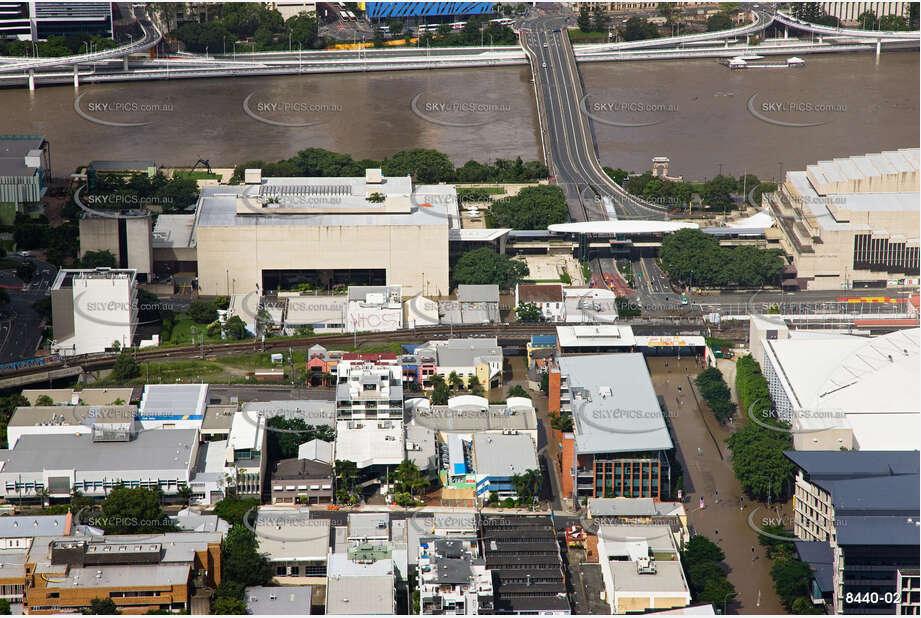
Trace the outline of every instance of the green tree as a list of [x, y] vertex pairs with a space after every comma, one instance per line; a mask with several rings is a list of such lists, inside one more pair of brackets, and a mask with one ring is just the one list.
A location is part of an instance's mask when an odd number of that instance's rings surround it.
[[880, 18], [878, 24], [881, 31], [903, 31], [908, 30], [908, 23], [904, 17], [899, 15], [885, 15]]
[[12, 615], [11, 609], [10, 602], [5, 599], [0, 599], [0, 615]]
[[232, 526], [242, 525], [247, 512], [250, 511], [259, 505], [259, 500], [255, 498], [239, 498], [235, 496], [229, 496], [224, 498], [216, 504], [214, 510], [217, 515]]
[[87, 251], [80, 260], [79, 265], [83, 268], [87, 268], [91, 269], [95, 268], [104, 267], [115, 268], [117, 264], [115, 256], [109, 250], [102, 250], [100, 251]]
[[524, 229], [528, 230], [545, 229], [550, 225], [568, 221], [569, 213], [565, 195], [560, 187], [553, 185], [542, 185], [534, 187], [526, 187], [517, 194], [496, 201], [490, 206], [489, 215], [495, 227], [509, 227], [513, 229]]
[[857, 21], [861, 29], [866, 30], [878, 30], [879, 22], [875, 14], [871, 11], [865, 11], [858, 16]]
[[430, 484], [428, 480], [420, 470], [416, 464], [408, 459], [404, 459], [397, 467], [394, 471], [393, 477], [397, 486], [397, 491], [407, 492], [413, 497]]
[[515, 384], [508, 389], [507, 398], [516, 397], [529, 398], [530, 400], [531, 396], [522, 386]]
[[196, 299], [190, 303], [187, 313], [190, 318], [195, 322], [199, 324], [209, 324], [215, 321], [218, 317], [216, 308], [213, 302], [199, 299]]
[[356, 485], [359, 475], [357, 466], [354, 462], [346, 460], [335, 460], [335, 470], [337, 481], [337, 500], [343, 503], [354, 504], [358, 502], [358, 494], [356, 489]]
[[120, 352], [113, 365], [111, 372], [111, 378], [118, 382], [123, 382], [131, 380], [140, 376], [140, 367], [129, 350], [125, 349]]
[[620, 168], [613, 169], [609, 167], [604, 167], [603, 169], [607, 175], [619, 185], [623, 185], [630, 173]]
[[581, 32], [586, 33], [591, 32], [591, 20], [589, 11], [587, 7], [584, 6], [580, 7], [579, 15], [577, 19], [577, 24]]
[[128, 488], [121, 485], [112, 489], [106, 498], [101, 504], [101, 514], [97, 523], [103, 528], [106, 534], [123, 534], [156, 533], [169, 531], [177, 529], [161, 507], [159, 493], [145, 488]]
[[20, 263], [15, 269], [16, 275], [19, 279], [25, 283], [27, 283], [31, 281], [36, 269], [35, 263], [30, 260], [27, 260]]
[[214, 600], [213, 609], [213, 614], [218, 615], [244, 615], [248, 614], [246, 605], [244, 601], [239, 599], [222, 598], [218, 598]]
[[536, 303], [519, 302], [516, 312], [517, 320], [525, 323], [542, 321], [543, 316], [540, 308]]
[[629, 18], [620, 30], [623, 40], [630, 41], [643, 40], [657, 38], [659, 35], [658, 29], [655, 25], [640, 17], [634, 16]]
[[720, 422], [724, 422], [731, 417], [735, 409], [730, 399], [730, 390], [724, 379], [720, 370], [714, 367], [709, 367], [697, 376], [695, 384], [703, 397], [707, 402], [711, 410]]
[[456, 371], [451, 371], [448, 377], [448, 383], [451, 389], [455, 392], [459, 390], [464, 387], [464, 382], [457, 373]]
[[411, 176], [415, 183], [434, 183], [452, 180], [454, 176], [454, 167], [449, 157], [443, 153], [435, 150], [418, 148], [395, 153], [382, 162], [382, 171], [385, 176]]
[[475, 373], [468, 378], [467, 383], [467, 387], [469, 391], [472, 395], [479, 396], [483, 396], [485, 392], [484, 387], [480, 383]]
[[222, 328], [225, 338], [232, 340], [241, 340], [247, 337], [247, 332], [246, 327], [242, 320], [239, 316], [235, 315], [227, 319]]
[[503, 289], [510, 289], [530, 273], [527, 266], [523, 261], [511, 259], [507, 256], [498, 254], [487, 246], [463, 253], [454, 267], [453, 274], [456, 282], [464, 284], [496, 284]]
[[3, 445], [3, 448], [7, 448], [7, 426], [16, 408], [22, 406], [29, 406], [30, 402], [20, 394], [16, 394], [5, 397], [0, 397], [0, 441]]
[[268, 438], [268, 453], [270, 461], [275, 461], [297, 457], [299, 446], [314, 439], [318, 439], [330, 442], [334, 440], [334, 430], [327, 425], [309, 425], [303, 418], [288, 418], [277, 416], [268, 419], [267, 425], [270, 430]]
[[238, 524], [232, 527], [225, 537], [222, 546], [222, 576], [232, 581], [237, 582], [245, 587], [267, 585], [272, 579], [272, 569], [265, 555], [258, 552], [258, 541], [253, 531], [243, 525]]
[[186, 485], [183, 485], [177, 489], [177, 498], [179, 498], [180, 502], [183, 506], [189, 506], [191, 502], [192, 494], [191, 488]]
[[811, 568], [804, 562], [790, 558], [777, 558], [772, 567], [770, 573], [774, 580], [776, 593], [788, 611], [792, 608], [793, 602], [800, 597], [808, 597], [810, 592], [810, 586], [813, 576]]
[[55, 404], [54, 400], [50, 396], [43, 394], [36, 398], [35, 402], [35, 406], [54, 406]]
[[564, 413], [566, 414], [551, 415], [551, 428], [564, 432], [569, 432], [573, 431], [573, 419], [572, 414], [568, 413]]
[[437, 405], [446, 405], [451, 396], [451, 392], [449, 387], [446, 383], [442, 382], [434, 386], [431, 397], [431, 403]]
[[606, 12], [599, 6], [593, 11], [592, 18], [592, 29], [596, 32], [607, 32], [610, 24], [610, 18]]
[[720, 12], [710, 16], [707, 20], [707, 31], [710, 32], [725, 30], [733, 27], [733, 23], [730, 15], [724, 12]]
[[117, 608], [117, 606], [111, 598], [95, 598], [92, 599], [88, 608], [83, 611], [84, 615], [120, 615], [121, 613]]

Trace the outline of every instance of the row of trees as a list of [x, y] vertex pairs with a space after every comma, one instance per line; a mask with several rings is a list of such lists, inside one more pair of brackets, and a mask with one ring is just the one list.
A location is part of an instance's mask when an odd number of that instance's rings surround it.
[[686, 547], [681, 553], [682, 566], [686, 575], [692, 596], [697, 603], [710, 603], [719, 608], [736, 596], [736, 591], [733, 585], [727, 580], [727, 572], [722, 563], [726, 555], [718, 546], [703, 535], [696, 534], [690, 538]]
[[235, 167], [232, 182], [242, 182], [245, 169], [254, 168], [262, 169], [263, 176], [270, 177], [282, 176], [335, 177], [364, 176], [366, 168], [381, 168], [385, 176], [411, 176], [416, 183], [461, 182], [467, 183], [482, 182], [527, 182], [547, 178], [548, 174], [547, 166], [538, 161], [524, 162], [519, 156], [515, 161], [499, 159], [489, 165], [470, 160], [457, 169], [447, 155], [436, 150], [419, 148], [397, 152], [382, 160], [363, 159], [355, 160], [351, 155], [333, 152], [320, 148], [307, 148], [288, 159], [272, 163], [259, 160], [249, 161]]
[[577, 24], [580, 30], [585, 33], [596, 32], [607, 32], [611, 24], [611, 20], [608, 14], [599, 6], [590, 13], [588, 7], [582, 5], [577, 20]]
[[462, 378], [453, 370], [449, 375], [447, 380], [439, 374], [435, 374], [431, 376], [430, 381], [433, 389], [432, 391], [431, 402], [436, 405], [446, 405], [451, 397], [464, 388], [472, 395], [481, 396], [485, 393], [484, 387], [480, 384], [479, 380], [475, 374], [468, 377], [466, 381]]
[[12, 233], [17, 250], [45, 249], [48, 262], [58, 267], [76, 258], [79, 245], [79, 230], [76, 218], [79, 209], [74, 208], [77, 212], [66, 213], [66, 208], [61, 212], [66, 215], [71, 214], [70, 220], [61, 225], [54, 227], [50, 227], [48, 218], [44, 215], [33, 218], [23, 213], [17, 213], [13, 226], [0, 226], [0, 232]]
[[[609, 176], [633, 195], [666, 207], [679, 207], [689, 205], [697, 193], [705, 209], [726, 211], [737, 207], [750, 197], [753, 206], [760, 205], [762, 193], [776, 191], [776, 184], [762, 182], [752, 173], [736, 178], [729, 176], [718, 175], [702, 184], [665, 180], [656, 177], [649, 171], [642, 174], [632, 174], [620, 168], [614, 169], [605, 167], [605, 171]], [[733, 200], [733, 195], [742, 195], [743, 201], [738, 204]]]
[[120, 174], [99, 174], [91, 184], [90, 190], [82, 196], [82, 201], [95, 210], [135, 208], [151, 204], [166, 213], [182, 211], [198, 202], [199, 191], [196, 181], [186, 176], [175, 176], [168, 179], [161, 171], [151, 177], [146, 174], [134, 174], [127, 176]]
[[7, 39], [0, 39], [0, 56], [34, 56], [37, 52], [37, 57], [61, 57], [86, 53], [92, 47], [94, 51], [110, 49], [116, 47], [117, 43], [111, 39], [96, 35], [91, 35], [84, 33], [75, 33], [65, 36], [49, 36], [46, 41], [23, 41]]
[[781, 499], [787, 492], [794, 475], [795, 467], [783, 454], [784, 450], [792, 450], [792, 436], [789, 432], [789, 424], [775, 418], [771, 411], [771, 401], [767, 382], [757, 362], [750, 354], [739, 359], [736, 364], [736, 390], [740, 406], [750, 416], [746, 425], [727, 439], [727, 444], [733, 453], [732, 460], [733, 470], [744, 491], [756, 499], [763, 500]]
[[529, 269], [523, 261], [512, 259], [505, 255], [499, 254], [487, 247], [483, 247], [466, 252], [460, 257], [452, 270], [452, 274], [456, 284], [496, 284], [502, 289], [509, 289], [529, 275]]
[[300, 445], [315, 439], [330, 442], [335, 441], [335, 432], [333, 428], [327, 425], [308, 425], [303, 418], [288, 418], [277, 416], [267, 419], [267, 426], [269, 430], [268, 439], [268, 454], [270, 462], [297, 457]]
[[779, 283], [784, 265], [781, 251], [776, 249], [761, 249], [749, 246], [735, 247], [721, 247], [717, 238], [695, 229], [683, 229], [664, 237], [659, 255], [662, 266], [673, 280], [690, 285], [721, 287], [737, 286], [748, 287], [760, 287]]
[[696, 377], [695, 384], [716, 418], [723, 423], [733, 416], [735, 405], [731, 402], [730, 391], [720, 370], [715, 367], [709, 367]]
[[516, 195], [503, 198], [494, 202], [490, 207], [487, 217], [487, 221], [490, 227], [505, 227], [528, 230], [546, 229], [549, 225], [567, 222], [569, 218], [569, 213], [565, 195], [560, 187], [553, 185], [540, 185], [540, 186], [522, 188]]
[[[285, 21], [277, 9], [271, 9], [261, 3], [225, 3], [218, 5], [218, 13], [211, 20], [204, 23], [190, 22], [169, 33], [171, 38], [181, 41], [187, 50], [195, 52], [227, 53], [232, 51], [235, 43], [246, 41], [251, 42], [248, 51], [282, 51], [290, 49], [319, 49], [327, 44], [320, 35], [316, 18], [305, 14], [294, 16]], [[157, 3], [156, 10], [166, 14], [172, 9], [164, 3]]]
[[[867, 10], [858, 15], [857, 20], [859, 28], [866, 30], [899, 31], [910, 30], [917, 30], [919, 26], [919, 3], [909, 3], [907, 16], [891, 14], [879, 17], [872, 11]], [[840, 22], [838, 18], [827, 14], [820, 3], [803, 2], [791, 3], [790, 12], [796, 18], [816, 24], [834, 27], [840, 27]]]

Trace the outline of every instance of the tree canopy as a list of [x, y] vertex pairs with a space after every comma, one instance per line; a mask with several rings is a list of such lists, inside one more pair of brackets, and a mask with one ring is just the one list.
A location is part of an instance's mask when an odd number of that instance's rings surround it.
[[459, 258], [452, 272], [457, 284], [496, 284], [503, 289], [512, 288], [529, 274], [528, 266], [522, 261], [512, 259], [505, 255], [499, 254], [487, 247], [482, 247], [465, 253]]
[[123, 534], [156, 533], [175, 530], [175, 526], [161, 507], [161, 497], [159, 493], [143, 487], [131, 488], [120, 486], [112, 489], [101, 505], [101, 514], [95, 523], [103, 528], [106, 534]]
[[659, 255], [664, 268], [672, 279], [692, 285], [723, 287], [733, 286], [756, 287], [778, 283], [783, 270], [784, 263], [779, 250], [758, 248], [749, 246], [735, 247], [720, 247], [718, 239], [696, 229], [681, 229], [664, 237]]
[[563, 223], [569, 220], [569, 213], [565, 195], [560, 187], [553, 185], [542, 185], [534, 187], [527, 187], [519, 191], [517, 195], [511, 196], [495, 201], [490, 207], [489, 216], [494, 227], [509, 227], [513, 229], [536, 230], [542, 230], [553, 224]]

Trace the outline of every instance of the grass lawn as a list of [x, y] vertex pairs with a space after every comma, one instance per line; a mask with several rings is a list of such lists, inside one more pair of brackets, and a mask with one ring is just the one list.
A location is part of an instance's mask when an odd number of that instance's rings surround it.
[[607, 32], [583, 32], [578, 29], [569, 29], [568, 31], [569, 37], [572, 43], [603, 43], [607, 41]]
[[[188, 318], [181, 318], [176, 321], [170, 334], [170, 340], [164, 343], [175, 345], [191, 345], [199, 343], [201, 334], [206, 333], [207, 325], [199, 324]], [[205, 334], [205, 343], [221, 343], [226, 342], [220, 336], [210, 337]], [[193, 339], [193, 328], [195, 334]]]
[[173, 172], [173, 179], [186, 178], [186, 179], [199, 180], [214, 179], [218, 180], [222, 177], [219, 174], [211, 173], [204, 171], [184, 171], [178, 170]]

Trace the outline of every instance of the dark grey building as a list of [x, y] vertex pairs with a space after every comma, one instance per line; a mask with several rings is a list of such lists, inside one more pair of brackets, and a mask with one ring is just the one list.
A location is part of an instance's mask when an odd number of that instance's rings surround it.
[[785, 451], [785, 455], [798, 467], [795, 484], [794, 532], [799, 540], [795, 544], [800, 558], [812, 567], [814, 576], [810, 593], [815, 604], [828, 604], [833, 614], [921, 614], [921, 591], [918, 586], [919, 552], [921, 545], [919, 475], [919, 451]]

